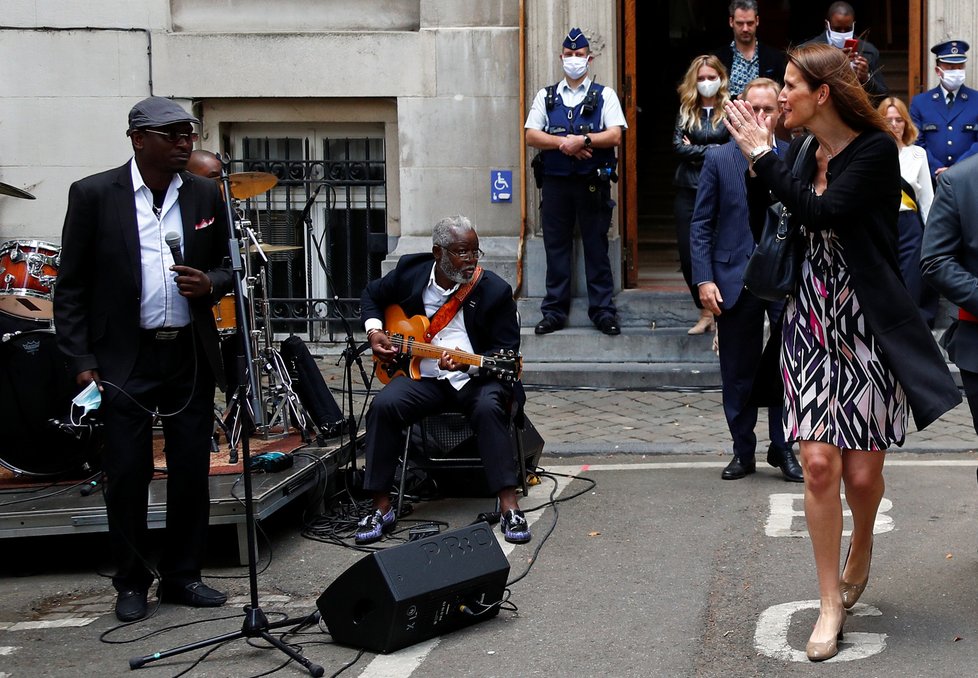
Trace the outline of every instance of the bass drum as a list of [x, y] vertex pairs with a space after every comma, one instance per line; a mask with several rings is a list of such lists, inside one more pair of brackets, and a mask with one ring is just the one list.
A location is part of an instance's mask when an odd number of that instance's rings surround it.
[[56, 346], [54, 333], [50, 330], [5, 332], [0, 343], [0, 463], [15, 473], [34, 476], [57, 476], [96, 470], [95, 452], [97, 437], [89, 426], [75, 427], [68, 425], [72, 399], [80, 389], [76, 385], [67, 360]]

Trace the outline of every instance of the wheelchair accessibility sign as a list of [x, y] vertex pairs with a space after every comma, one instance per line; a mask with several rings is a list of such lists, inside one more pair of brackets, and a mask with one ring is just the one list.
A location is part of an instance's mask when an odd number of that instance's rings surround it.
[[490, 175], [490, 187], [491, 203], [503, 203], [512, 202], [512, 170], [491, 170]]

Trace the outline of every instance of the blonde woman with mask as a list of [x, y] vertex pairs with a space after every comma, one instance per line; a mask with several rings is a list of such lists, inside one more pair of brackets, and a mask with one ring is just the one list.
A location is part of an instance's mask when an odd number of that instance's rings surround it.
[[700, 172], [707, 149], [727, 142], [731, 137], [723, 124], [724, 106], [730, 99], [728, 75], [725, 68], [716, 56], [702, 55], [694, 58], [677, 90], [680, 98], [680, 105], [673, 136], [673, 148], [680, 161], [673, 180], [676, 191], [674, 210], [678, 250], [682, 272], [694, 303], [700, 310], [700, 320], [688, 331], [692, 336], [714, 330], [714, 317], [710, 311], [702, 307], [696, 286], [692, 285], [692, 275], [690, 251], [690, 226]]

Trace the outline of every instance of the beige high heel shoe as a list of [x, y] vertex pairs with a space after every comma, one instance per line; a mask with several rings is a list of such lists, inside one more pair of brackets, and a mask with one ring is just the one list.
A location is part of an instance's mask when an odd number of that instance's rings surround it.
[[806, 646], [806, 655], [809, 660], [813, 662], [817, 662], [824, 661], [838, 655], [838, 641], [843, 640], [843, 628], [847, 617], [843, 615], [837, 634], [833, 638], [827, 641], [820, 642], [816, 642], [809, 640]]
[[[848, 610], [853, 607], [860, 597], [868, 584], [869, 572], [869, 567], [867, 567], [866, 575], [862, 581], [857, 583], [848, 582], [844, 580], [840, 580], [840, 590], [844, 608]], [[846, 558], [846, 565], [848, 562], [849, 555], [851, 552], [851, 543]], [[872, 544], [870, 550], [870, 566], [872, 558]], [[845, 572], [845, 565], [842, 571]]]
[[688, 335], [700, 335], [713, 330], [715, 325], [715, 319], [713, 314], [707, 309], [701, 309], [700, 317], [694, 326], [688, 330]]

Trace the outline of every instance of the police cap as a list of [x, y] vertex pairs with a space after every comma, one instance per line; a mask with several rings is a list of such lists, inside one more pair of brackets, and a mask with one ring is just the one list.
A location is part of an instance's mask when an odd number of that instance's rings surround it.
[[936, 55], [937, 60], [947, 63], [964, 63], [968, 60], [967, 53], [969, 49], [969, 44], [962, 40], [950, 40], [936, 45], [931, 48], [931, 52]]
[[580, 48], [589, 47], [589, 43], [583, 32], [578, 28], [571, 28], [561, 45], [565, 48], [575, 50]]

